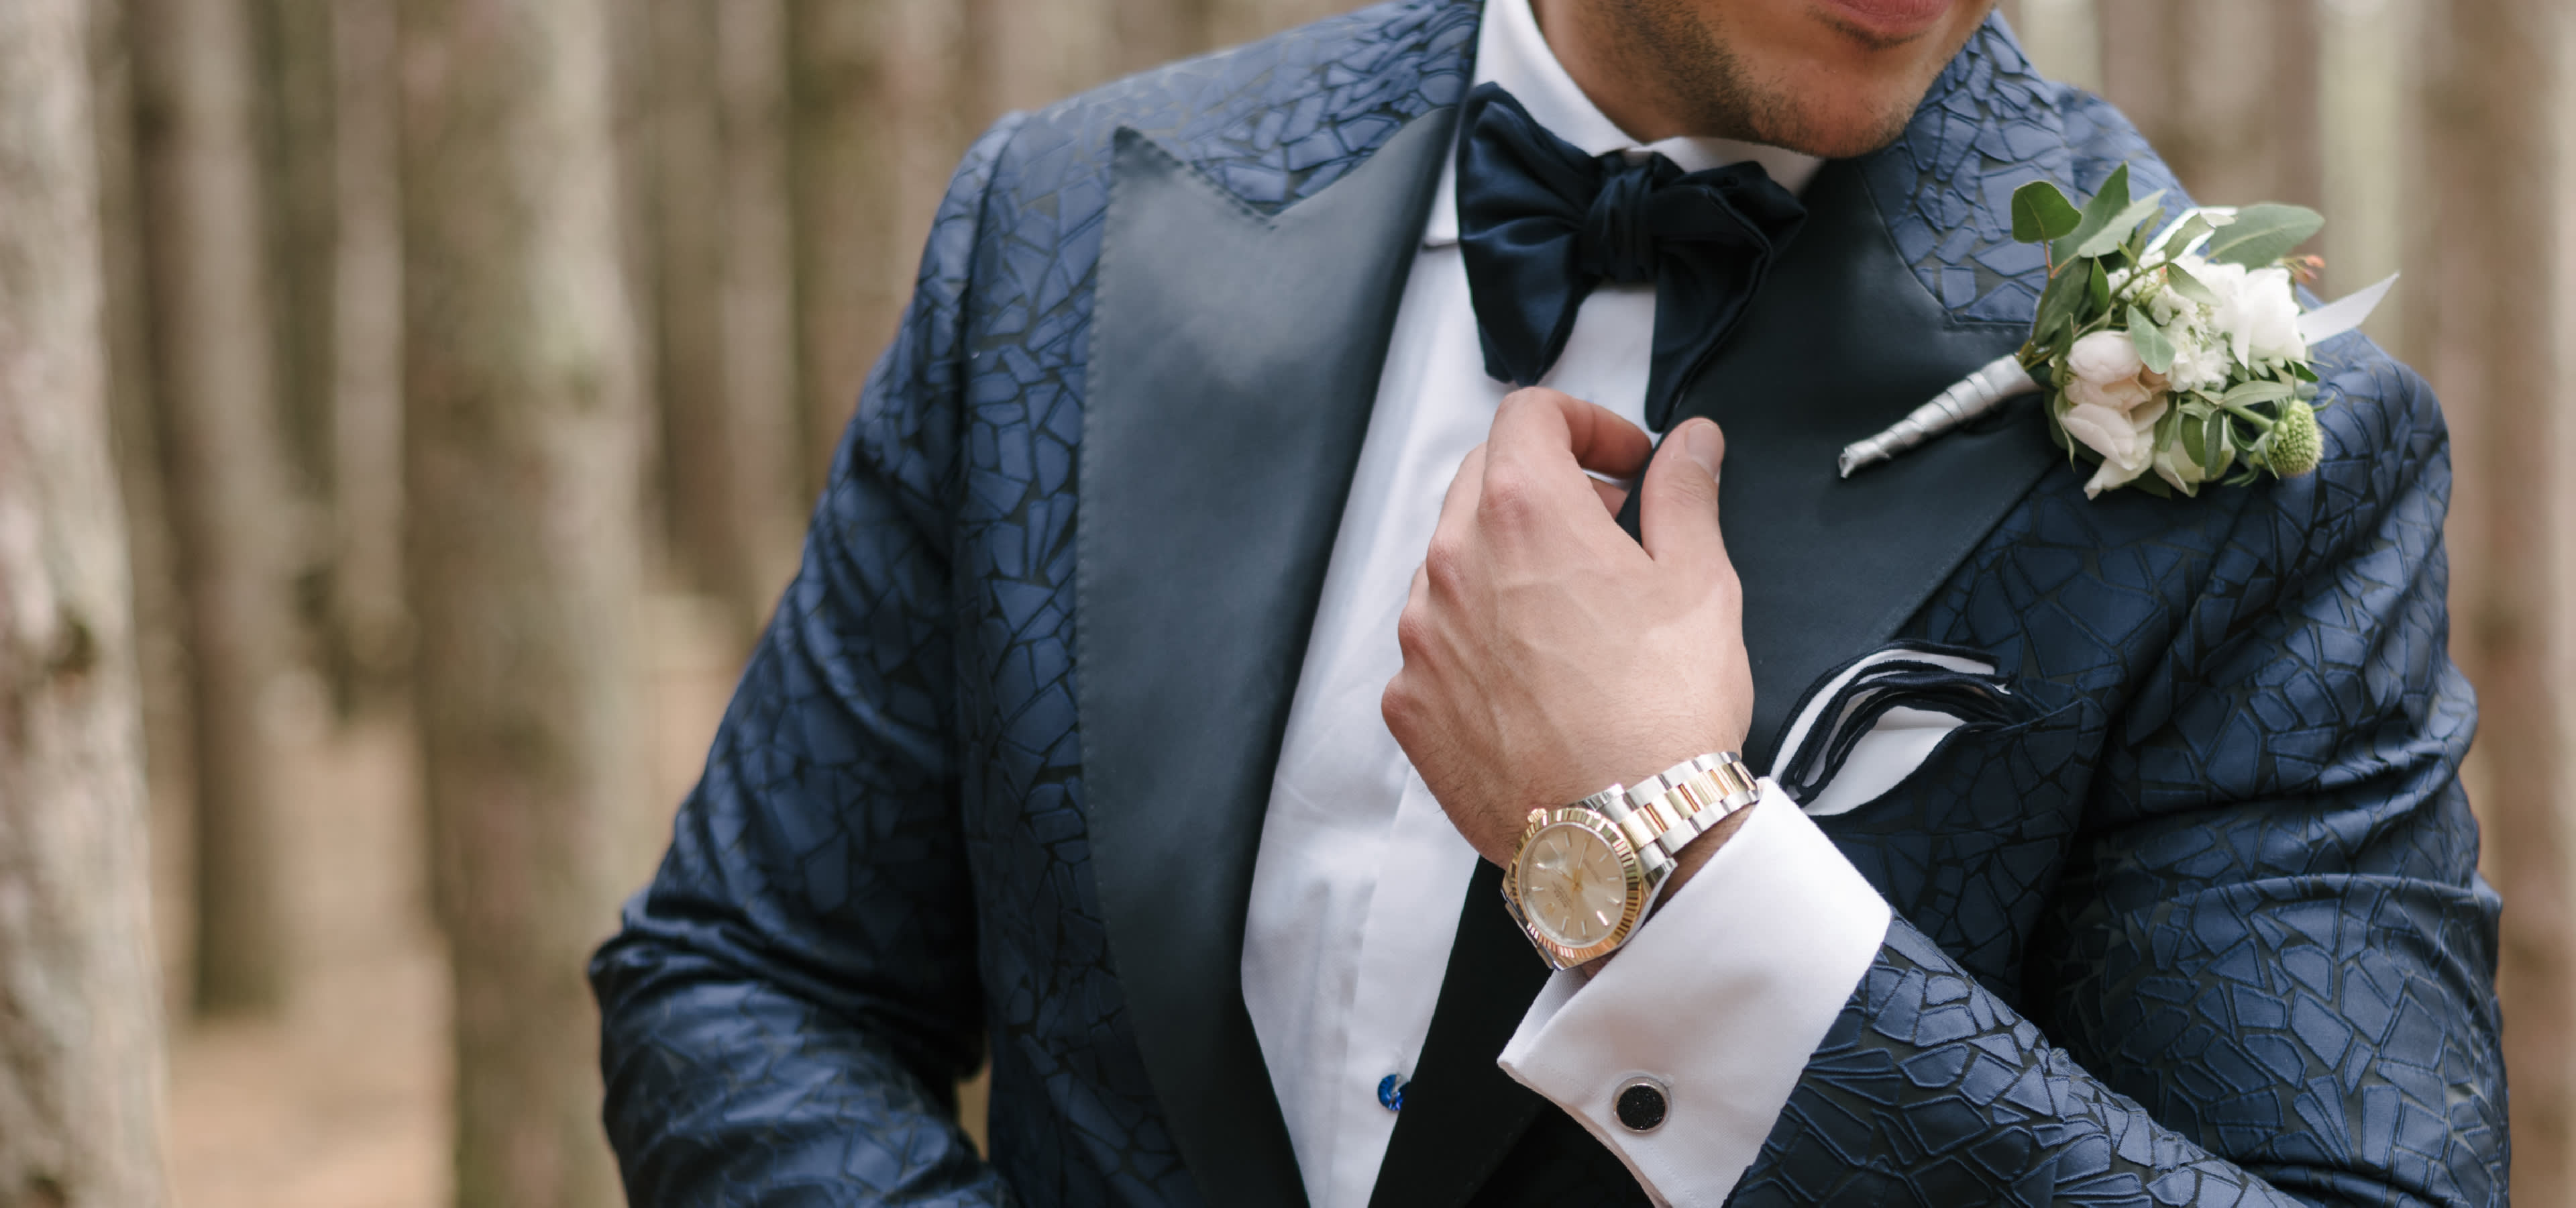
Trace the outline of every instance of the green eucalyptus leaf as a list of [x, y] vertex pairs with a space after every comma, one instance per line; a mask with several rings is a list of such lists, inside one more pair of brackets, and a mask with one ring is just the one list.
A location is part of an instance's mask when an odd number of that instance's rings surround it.
[[2321, 229], [2324, 218], [2314, 210], [2294, 205], [2267, 203], [2239, 208], [2233, 222], [2215, 232], [2204, 256], [2213, 262], [2232, 263], [2252, 268], [2266, 266], [2278, 260]]
[[2227, 479], [2224, 485], [2231, 486], [2241, 486], [2257, 481], [2260, 476], [2259, 469], [2249, 466], [2237, 474]]
[[2079, 256], [2102, 256], [2127, 244], [2139, 226], [2162, 213], [2160, 202], [2163, 192], [2158, 191], [2125, 206], [2107, 220], [2101, 228], [2076, 243], [2075, 254]]
[[2079, 309], [2086, 296], [2091, 276], [2100, 271], [2098, 263], [2078, 262], [2063, 266], [2049, 282], [2039, 301], [2033, 330], [2042, 340], [2051, 337], [2062, 327], [2070, 329], [2077, 323]]
[[2187, 300], [2203, 305], [2216, 305], [2218, 300], [2214, 292], [2178, 264], [2167, 264], [2166, 269], [2168, 286]]
[[2028, 183], [2015, 190], [2011, 199], [2013, 237], [2016, 241], [2026, 243], [2043, 243], [2066, 235], [2075, 230], [2082, 215], [2055, 184], [2042, 180]]
[[2186, 417], [2186, 421], [2181, 427], [2183, 451], [2193, 461], [2201, 461], [2208, 436], [2206, 422], [2188, 422], [2190, 417]]
[[2243, 383], [2229, 389], [2224, 396], [2224, 401], [2232, 405], [2249, 406], [2258, 403], [2282, 400], [2293, 396], [2293, 389], [2284, 383], [2258, 380]]
[[2181, 438], [2183, 423], [2181, 414], [2169, 408], [2156, 421], [2150, 436], [2151, 446], [2159, 448], [2167, 446]]
[[2196, 239], [2217, 229], [2217, 225], [2204, 215], [2194, 212], [2182, 221], [2162, 245], [2168, 257], [2178, 257]]
[[2108, 282], [2108, 274], [2100, 259], [2094, 259], [2088, 281], [2085, 314], [2098, 315], [2108, 311], [2110, 294]]
[[2078, 224], [2072, 228], [2057, 242], [2052, 251], [2053, 259], [2067, 260], [2079, 253], [2074, 250], [2104, 228], [2112, 217], [2129, 204], [2129, 175], [2127, 166], [2124, 162], [2110, 174], [2099, 191], [2084, 205]]
[[2139, 308], [2131, 307], [2127, 309], [2128, 331], [2140, 359], [2148, 369], [2160, 375], [2170, 370], [2176, 350], [2161, 330]]
[[2213, 412], [2198, 426], [2201, 430], [2200, 449], [2192, 454], [2200, 465], [2206, 478], [2216, 479], [2234, 458], [2227, 441], [2228, 432], [2226, 422], [2220, 413]]

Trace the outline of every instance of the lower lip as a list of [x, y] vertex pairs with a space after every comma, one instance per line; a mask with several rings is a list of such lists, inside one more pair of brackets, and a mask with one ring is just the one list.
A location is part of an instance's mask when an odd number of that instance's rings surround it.
[[1885, 37], [1909, 37], [1927, 31], [1939, 22], [1951, 7], [1951, 0], [1821, 0], [1826, 7], [1873, 34]]

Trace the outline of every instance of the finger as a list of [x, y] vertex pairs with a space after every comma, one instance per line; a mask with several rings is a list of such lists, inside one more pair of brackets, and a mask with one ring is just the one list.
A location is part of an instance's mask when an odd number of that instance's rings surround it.
[[1562, 452], [1583, 469], [1617, 478], [1633, 478], [1648, 460], [1653, 448], [1650, 438], [1639, 428], [1604, 408], [1547, 388], [1528, 388], [1509, 395], [1498, 410], [1489, 441], [1501, 455], [1545, 457]]
[[1480, 497], [1489, 446], [1480, 443], [1466, 454], [1444, 497], [1426, 561], [1441, 556], [1438, 551], [1456, 548], [1468, 538]]
[[1597, 478], [1590, 478], [1590, 482], [1594, 491], [1601, 499], [1606, 509], [1614, 518], [1625, 505], [1629, 492], [1618, 484]]
[[1725, 446], [1722, 431], [1711, 421], [1694, 417], [1670, 433], [1640, 482], [1640, 533], [1646, 552], [1659, 563], [1716, 567], [1728, 565], [1719, 520], [1718, 487]]

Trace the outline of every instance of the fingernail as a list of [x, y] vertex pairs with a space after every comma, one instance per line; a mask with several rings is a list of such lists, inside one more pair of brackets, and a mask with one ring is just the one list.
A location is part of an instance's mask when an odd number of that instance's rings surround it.
[[1686, 425], [1683, 435], [1685, 453], [1714, 479], [1719, 478], [1723, 449], [1722, 433], [1713, 422], [1699, 421]]

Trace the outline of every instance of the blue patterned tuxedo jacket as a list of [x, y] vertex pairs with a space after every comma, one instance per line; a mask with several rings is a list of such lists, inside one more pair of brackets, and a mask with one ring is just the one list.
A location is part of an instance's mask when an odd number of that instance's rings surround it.
[[[871, 378], [813, 522], [803, 566], [747, 671], [659, 873], [596, 959], [611, 1133], [637, 1204], [1292, 1205], [1304, 1194], [1238, 983], [1247, 888], [1286, 711], [1398, 299], [1472, 66], [1473, 0], [1400, 0], [1004, 119], [969, 151], [938, 213], [905, 325]], [[1760, 764], [1799, 692], [1833, 665], [1901, 636], [1975, 648], [1994, 658], [2027, 712], [1953, 741], [1887, 796], [1821, 823], [1898, 917], [1735, 1195], [1739, 1204], [2503, 1204], [2506, 1109], [2493, 989], [2498, 901], [2475, 874], [2476, 832], [2455, 774], [2475, 721], [2470, 691], [2445, 654], [2446, 432], [2424, 383], [2355, 335], [2322, 347], [2327, 460], [2312, 476], [2167, 500], [2125, 491], [2092, 502], [2028, 405], [1845, 483], [1832, 454], [2019, 341], [2045, 270], [2008, 232], [2009, 191], [2042, 177], [2088, 193], [2125, 160], [2142, 190], [2174, 183], [2131, 127], [2101, 101], [2039, 78], [1998, 21], [1975, 35], [1894, 146], [1824, 168], [1807, 192], [1810, 221], [1684, 406], [1730, 434], [1723, 512], [1745, 591]], [[1504, 917], [1487, 868], [1466, 903], [1431, 1034], [1379, 1181], [1378, 1205], [1642, 1203], [1607, 1151], [1492, 1065], [1544, 972]], [[979, 1158], [952, 1119], [952, 1085], [990, 1053], [991, 1153]]]

